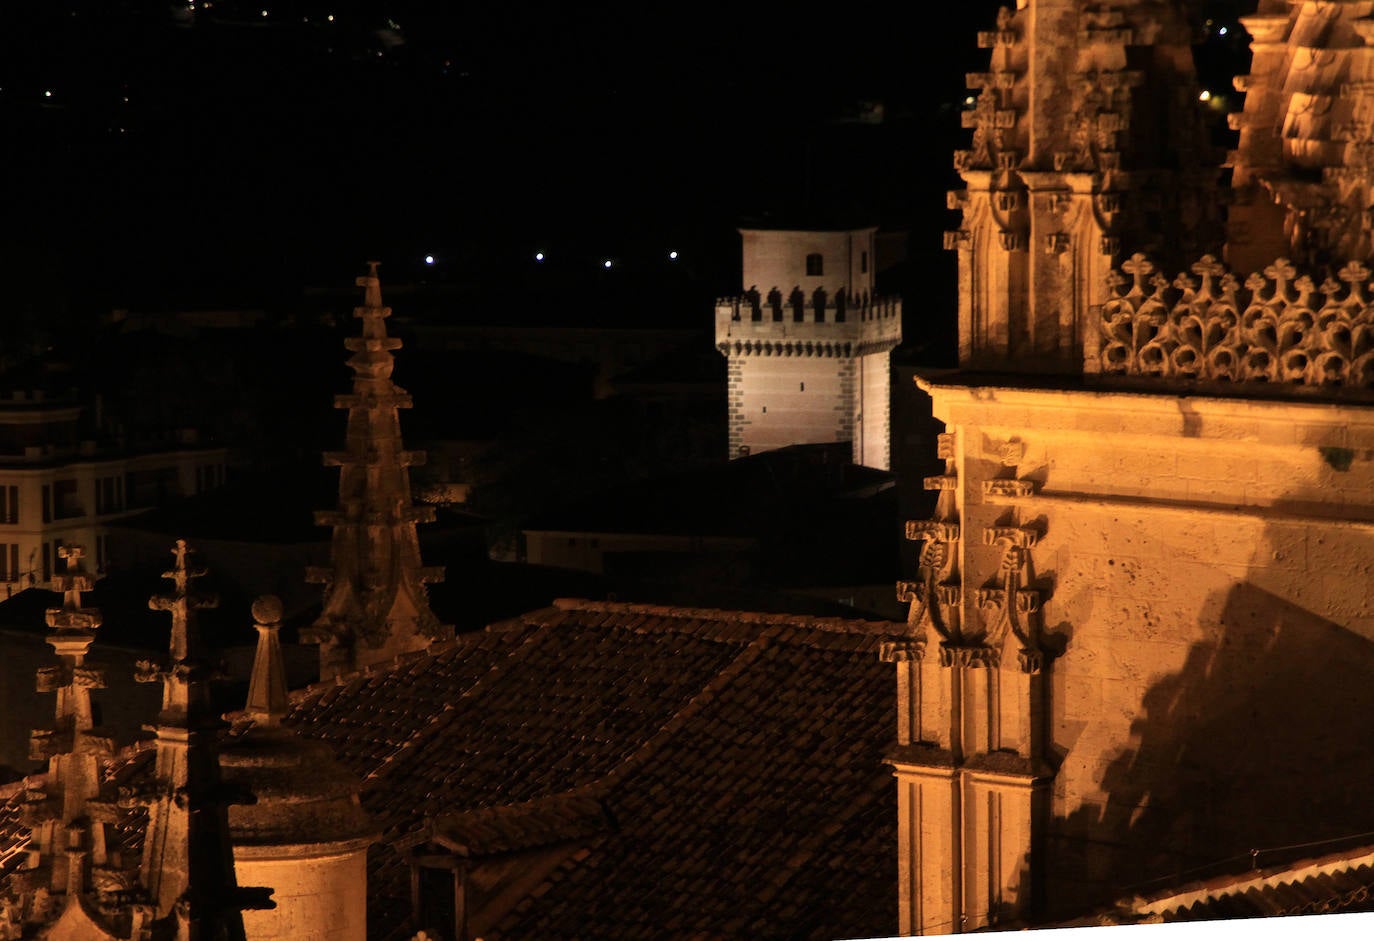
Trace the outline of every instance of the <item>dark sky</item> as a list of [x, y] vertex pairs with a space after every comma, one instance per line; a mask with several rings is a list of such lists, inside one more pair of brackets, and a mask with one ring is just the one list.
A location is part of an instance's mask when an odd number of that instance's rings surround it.
[[[7, 6], [0, 48], [0, 118], [5, 124], [3, 269], [11, 305], [52, 314], [127, 305], [253, 303], [255, 297], [288, 296], [304, 284], [348, 282], [366, 257], [381, 257], [392, 277], [520, 279], [536, 249], [583, 265], [607, 255], [634, 261], [681, 249], [706, 281], [728, 279], [733, 227], [744, 214], [800, 204], [851, 207], [888, 222], [922, 225], [937, 245], [963, 89], [963, 74], [985, 62], [974, 32], [991, 24], [997, 1], [907, 5], [858, 0], [822, 12], [794, 3], [444, 3], [422, 0], [195, 0], [195, 8], [149, 0], [17, 0]], [[882, 124], [854, 122], [864, 101], [883, 104]]]

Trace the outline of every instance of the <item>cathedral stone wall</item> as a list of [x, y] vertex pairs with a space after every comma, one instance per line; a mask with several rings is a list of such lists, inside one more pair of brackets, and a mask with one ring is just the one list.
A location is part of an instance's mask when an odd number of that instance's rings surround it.
[[[1030, 553], [1034, 583], [1043, 594], [1044, 645], [1049, 651], [1048, 756], [1055, 770], [1045, 855], [1049, 905], [1060, 912], [1111, 900], [1193, 867], [1247, 854], [1374, 830], [1374, 808], [1360, 795], [1374, 768], [1366, 717], [1374, 707], [1374, 578], [1374, 408], [1350, 405], [1074, 391], [931, 385], [936, 414], [959, 439], [959, 492], [963, 532], [972, 535], [994, 526], [1032, 526], [1041, 534]], [[1000, 554], [970, 536], [961, 545], [966, 624], [978, 619], [976, 586], [995, 583]]]

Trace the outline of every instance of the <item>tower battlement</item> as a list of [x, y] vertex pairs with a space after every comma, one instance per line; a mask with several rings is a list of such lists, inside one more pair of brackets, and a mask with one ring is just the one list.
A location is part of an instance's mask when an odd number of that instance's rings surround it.
[[765, 355], [848, 356], [890, 351], [901, 342], [901, 299], [863, 294], [851, 298], [840, 292], [830, 295], [818, 289], [809, 298], [794, 290], [789, 296], [774, 288], [764, 296], [751, 291], [739, 296], [719, 298], [716, 305], [716, 342], [718, 350], [726, 355]]

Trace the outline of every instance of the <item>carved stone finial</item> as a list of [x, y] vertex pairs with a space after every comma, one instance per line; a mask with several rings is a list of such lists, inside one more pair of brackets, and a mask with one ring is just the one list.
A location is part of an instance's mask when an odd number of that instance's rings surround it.
[[279, 637], [279, 626], [282, 615], [282, 604], [276, 596], [267, 595], [258, 597], [252, 604], [252, 614], [258, 634], [258, 641], [245, 710], [258, 724], [277, 725], [289, 710], [284, 664]]
[[218, 603], [215, 597], [196, 593], [192, 588], [192, 580], [203, 576], [207, 571], [202, 567], [188, 567], [187, 560], [190, 550], [185, 539], [177, 539], [172, 553], [176, 561], [172, 569], [163, 573], [162, 577], [173, 582], [174, 591], [167, 595], [156, 595], [149, 599], [149, 609], [169, 612], [172, 617], [172, 629], [169, 645], [173, 663], [193, 658], [199, 651], [198, 637], [195, 629], [194, 612], [199, 609], [215, 607]]

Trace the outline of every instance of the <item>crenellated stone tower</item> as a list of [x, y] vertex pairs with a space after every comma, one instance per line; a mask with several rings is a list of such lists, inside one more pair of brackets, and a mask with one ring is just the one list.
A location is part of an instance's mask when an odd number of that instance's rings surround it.
[[434, 508], [412, 503], [408, 467], [424, 463], [424, 451], [407, 451], [402, 443], [398, 411], [412, 406], [412, 398], [392, 381], [393, 351], [401, 347], [401, 340], [387, 336], [385, 321], [392, 311], [384, 306], [374, 261], [368, 274], [356, 282], [365, 291], [363, 305], [353, 311], [362, 324], [361, 335], [344, 341], [352, 354], [347, 363], [354, 374], [352, 393], [336, 396], [335, 407], [347, 411], [345, 450], [324, 454], [325, 465], [340, 467], [339, 508], [315, 514], [318, 525], [333, 527], [331, 566], [310, 568], [306, 579], [325, 585], [323, 612], [303, 637], [320, 645], [321, 677], [334, 676], [391, 659], [400, 654], [424, 649], [434, 640], [452, 636], [452, 627], [440, 624], [428, 605], [426, 584], [442, 580], [443, 568], [422, 565], [416, 524], [434, 521]]
[[960, 370], [917, 378], [947, 430], [938, 444], [947, 471], [925, 481], [939, 495], [933, 519], [909, 523], [906, 536], [922, 543], [917, 578], [898, 587], [911, 606], [907, 635], [884, 648], [897, 673], [900, 914], [904, 934], [939, 934], [1085, 911], [1186, 871], [1224, 871], [1236, 861], [1374, 829], [1374, 808], [1353, 793], [1374, 771], [1363, 715], [1374, 705], [1366, 680], [1374, 664], [1374, 368], [1374, 286], [1370, 266], [1367, 91], [1374, 64], [1374, 3], [1267, 3], [1243, 21], [1255, 44], [1235, 153], [1229, 243], [1220, 224], [1231, 195], [1215, 187], [1221, 159], [1205, 146], [1182, 2], [1023, 0], [977, 40], [990, 51], [990, 71], [968, 76], [979, 93], [967, 122], [973, 141], [955, 160], [968, 189], [950, 196], [964, 221], [946, 242], [959, 253]]
[[744, 283], [751, 286], [740, 296], [718, 300], [716, 310], [716, 345], [727, 360], [730, 458], [795, 444], [852, 441], [854, 463], [886, 469], [890, 462], [890, 353], [901, 341], [901, 300], [877, 297], [873, 292], [877, 259], [874, 227], [846, 230], [796, 230], [742, 229]]

